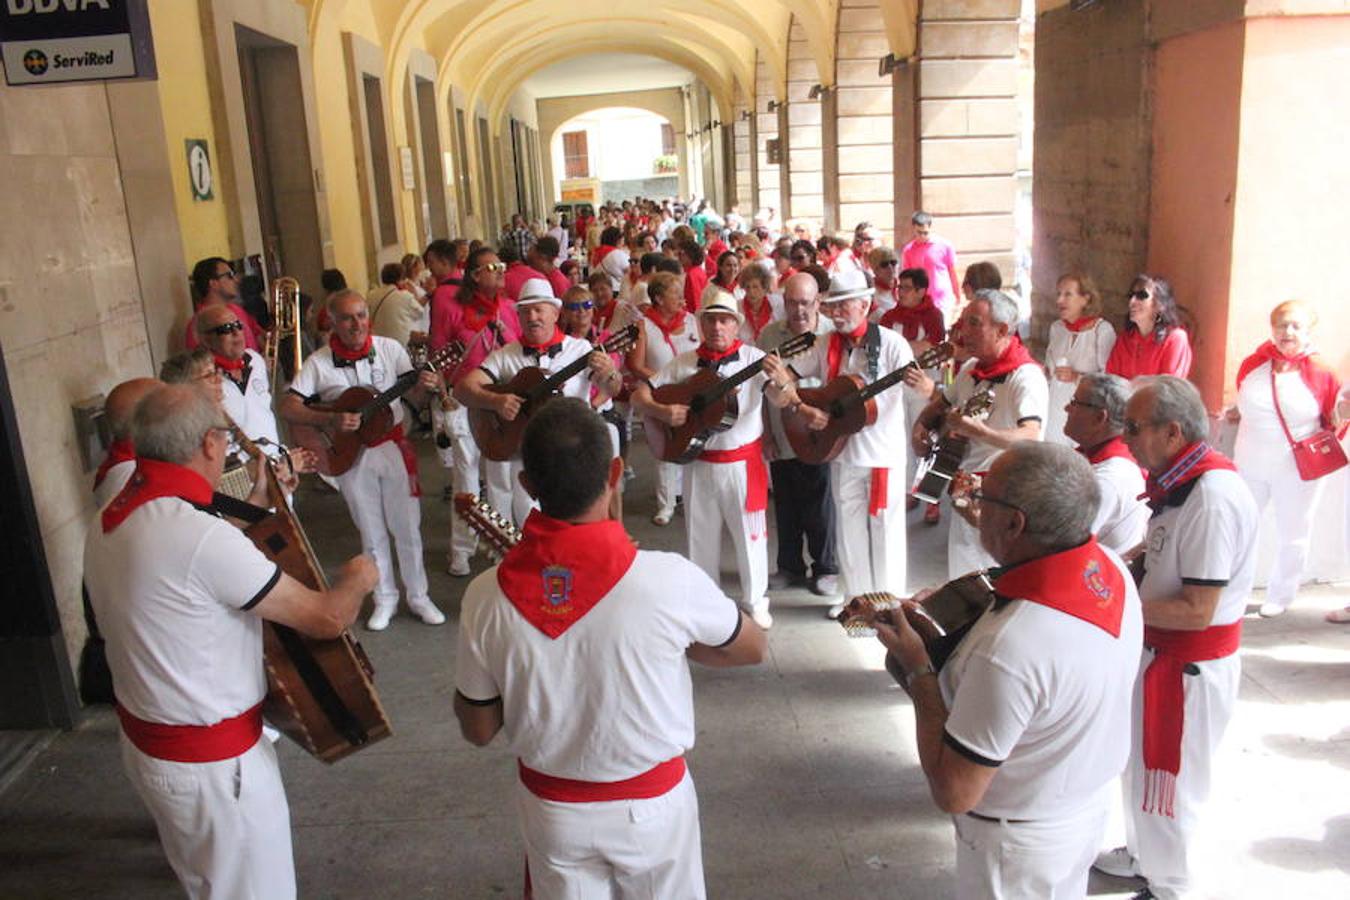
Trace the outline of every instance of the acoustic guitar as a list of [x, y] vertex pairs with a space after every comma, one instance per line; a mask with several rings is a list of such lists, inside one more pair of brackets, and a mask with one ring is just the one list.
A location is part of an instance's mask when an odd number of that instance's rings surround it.
[[504, 556], [507, 551], [521, 540], [521, 531], [489, 504], [478, 496], [468, 493], [457, 493], [453, 499], [455, 512], [475, 533], [489, 544], [492, 554], [498, 558]]
[[422, 371], [437, 371], [457, 365], [464, 355], [464, 345], [454, 342], [428, 354], [423, 364], [399, 376], [391, 387], [381, 392], [367, 386], [355, 386], [347, 389], [332, 401], [310, 404], [308, 408], [326, 412], [355, 413], [361, 415], [361, 426], [355, 431], [340, 431], [334, 426], [326, 424], [322, 426], [297, 423], [289, 423], [293, 442], [316, 454], [316, 471], [329, 476], [338, 476], [348, 471], [355, 463], [363, 449], [381, 443], [395, 425], [391, 405], [415, 386]]
[[785, 435], [797, 458], [808, 464], [821, 464], [836, 458], [849, 438], [877, 420], [876, 396], [902, 382], [905, 374], [912, 369], [927, 369], [941, 364], [952, 357], [954, 349], [950, 343], [944, 342], [932, 347], [916, 359], [868, 384], [860, 375], [840, 375], [821, 387], [798, 389], [798, 395], [803, 404], [826, 412], [831, 419], [823, 429], [813, 430], [799, 411], [785, 410], [782, 420]]
[[[652, 416], [644, 416], [644, 432], [654, 455], [660, 460], [680, 464], [689, 463], [700, 455], [711, 437], [732, 427], [736, 422], [739, 412], [735, 388], [762, 371], [763, 357], [726, 378], [719, 378], [715, 369], [709, 368], [700, 369], [693, 376], [677, 384], [664, 385], [652, 391], [653, 401], [664, 404], [682, 404], [688, 406], [688, 415], [684, 424], [676, 428]], [[789, 339], [771, 352], [782, 358], [796, 356], [813, 346], [817, 336], [810, 331]]]
[[[374, 670], [368, 657], [349, 630], [334, 639], [313, 639], [287, 626], [264, 619], [264, 661], [269, 687], [263, 706], [264, 719], [315, 757], [330, 764], [391, 735], [392, 730], [373, 683]], [[243, 532], [256, 547], [286, 573], [314, 591], [327, 590], [326, 577], [301, 525], [288, 504], [270, 460], [236, 427], [236, 436], [241, 446], [256, 459], [260, 459], [262, 476], [267, 480], [270, 512], [240, 504], [258, 513]]]
[[[521, 370], [508, 382], [484, 386], [490, 392], [517, 395], [523, 400], [515, 419], [506, 420], [491, 409], [470, 407], [468, 411], [471, 432], [482, 453], [489, 459], [500, 462], [510, 459], [518, 452], [526, 425], [535, 411], [558, 395], [565, 383], [587, 368], [589, 362], [589, 353], [574, 360], [552, 374], [546, 375], [540, 367], [530, 366]], [[608, 354], [623, 354], [633, 347], [638, 335], [638, 326], [633, 324], [613, 334], [600, 345], [593, 348]]]
[[[969, 450], [970, 439], [947, 432], [939, 437], [935, 434], [930, 435], [931, 448], [927, 457], [918, 462], [912, 495], [931, 504], [939, 502], [943, 494], [950, 491]], [[969, 398], [960, 409], [961, 416], [981, 416], [993, 407], [994, 397], [992, 386], [986, 386]]]
[[[851, 599], [837, 618], [849, 637], [868, 637], [876, 634], [875, 623], [893, 624], [896, 615], [902, 614], [923, 640], [935, 669], [941, 669], [975, 621], [991, 606], [995, 599], [993, 587], [986, 573], [978, 571], [950, 581], [914, 605], [906, 605], [892, 594], [881, 592], [863, 594]], [[892, 663], [888, 658], [887, 664], [890, 671]]]

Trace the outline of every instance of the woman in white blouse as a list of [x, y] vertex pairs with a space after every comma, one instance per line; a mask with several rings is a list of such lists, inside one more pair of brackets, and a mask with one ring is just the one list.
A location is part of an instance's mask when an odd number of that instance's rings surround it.
[[1090, 277], [1080, 273], [1072, 272], [1061, 276], [1057, 283], [1057, 303], [1059, 318], [1050, 325], [1045, 363], [1049, 374], [1049, 408], [1043, 439], [1073, 447], [1075, 443], [1064, 435], [1065, 407], [1075, 392], [1079, 378], [1083, 374], [1103, 372], [1116, 340], [1116, 333], [1112, 326], [1100, 316], [1100, 297]]
[[1312, 309], [1301, 301], [1285, 301], [1271, 311], [1271, 337], [1239, 366], [1237, 408], [1229, 412], [1229, 420], [1239, 420], [1233, 460], [1261, 508], [1273, 501], [1279, 542], [1260, 615], [1267, 617], [1281, 615], [1295, 599], [1308, 554], [1313, 514], [1323, 480], [1302, 481], [1291, 450], [1290, 436], [1296, 441], [1305, 439], [1321, 429], [1334, 426], [1338, 380], [1312, 347], [1311, 334], [1317, 318]]

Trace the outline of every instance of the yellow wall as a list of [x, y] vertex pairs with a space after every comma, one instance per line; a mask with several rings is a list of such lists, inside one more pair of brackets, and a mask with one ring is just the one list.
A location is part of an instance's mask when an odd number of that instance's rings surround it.
[[[197, 259], [214, 255], [233, 257], [243, 249], [229, 246], [229, 211], [226, 204], [227, 186], [223, 183], [209, 94], [198, 5], [177, 0], [148, 0], [158, 71], [158, 89], [185, 262], [189, 268]], [[188, 175], [185, 140], [205, 138], [213, 162], [214, 198], [208, 201], [194, 201]]]

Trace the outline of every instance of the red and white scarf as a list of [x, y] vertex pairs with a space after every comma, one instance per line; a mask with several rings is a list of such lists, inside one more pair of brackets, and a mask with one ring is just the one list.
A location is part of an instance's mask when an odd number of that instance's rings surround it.
[[98, 488], [102, 484], [111, 468], [121, 463], [136, 459], [134, 444], [130, 438], [122, 438], [112, 441], [108, 448], [107, 455], [98, 468], [94, 480], [94, 488]]
[[991, 381], [1005, 376], [1021, 366], [1035, 361], [1016, 334], [1009, 337], [1008, 345], [996, 360], [986, 366], [977, 365], [972, 371], [973, 376], [979, 381]]
[[110, 502], [101, 515], [101, 526], [105, 534], [113, 531], [141, 506], [154, 500], [166, 497], [176, 497], [198, 506], [208, 506], [212, 502], [213, 488], [202, 475], [184, 466], [152, 459], [139, 458], [134, 472], [123, 490]]

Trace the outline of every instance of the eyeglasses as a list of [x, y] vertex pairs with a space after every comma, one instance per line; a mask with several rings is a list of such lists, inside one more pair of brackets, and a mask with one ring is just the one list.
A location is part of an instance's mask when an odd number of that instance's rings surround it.
[[507, 269], [506, 264], [499, 262], [494, 262], [480, 266], [475, 270], [480, 272], [484, 271], [491, 272], [503, 272]]
[[564, 309], [571, 311], [589, 310], [593, 309], [595, 305], [593, 301], [581, 301], [579, 302], [569, 302], [563, 304]]
[[1098, 409], [1103, 409], [1104, 407], [1100, 405], [1080, 400], [1076, 398], [1071, 398], [1068, 405], [1080, 407]]
[[235, 273], [232, 268], [227, 268], [226, 270], [219, 272], [212, 276], [212, 280], [224, 278], [235, 278]]
[[998, 498], [990, 496], [980, 490], [975, 490], [970, 492], [966, 496], [971, 502], [977, 504], [983, 504], [988, 503], [1002, 506], [1016, 511], [1025, 514], [1021, 507]]
[[1130, 419], [1126, 419], [1123, 424], [1123, 429], [1125, 434], [1132, 437], [1139, 435], [1144, 428], [1151, 427], [1156, 427], [1162, 423], [1152, 422], [1140, 422]]
[[1142, 290], [1136, 290], [1127, 293], [1126, 297], [1130, 300], [1138, 300], [1142, 301], [1150, 299], [1150, 292]]
[[244, 327], [240, 321], [236, 320], [235, 321], [224, 323], [209, 329], [209, 333], [218, 336], [223, 336], [242, 331]]
[[877, 268], [886, 267], [893, 267], [897, 265], [897, 260], [891, 260], [887, 259], [877, 263]]
[[194, 380], [215, 382], [220, 381], [222, 377], [219, 371], [213, 366], [209, 370], [205, 370], [195, 376]]

